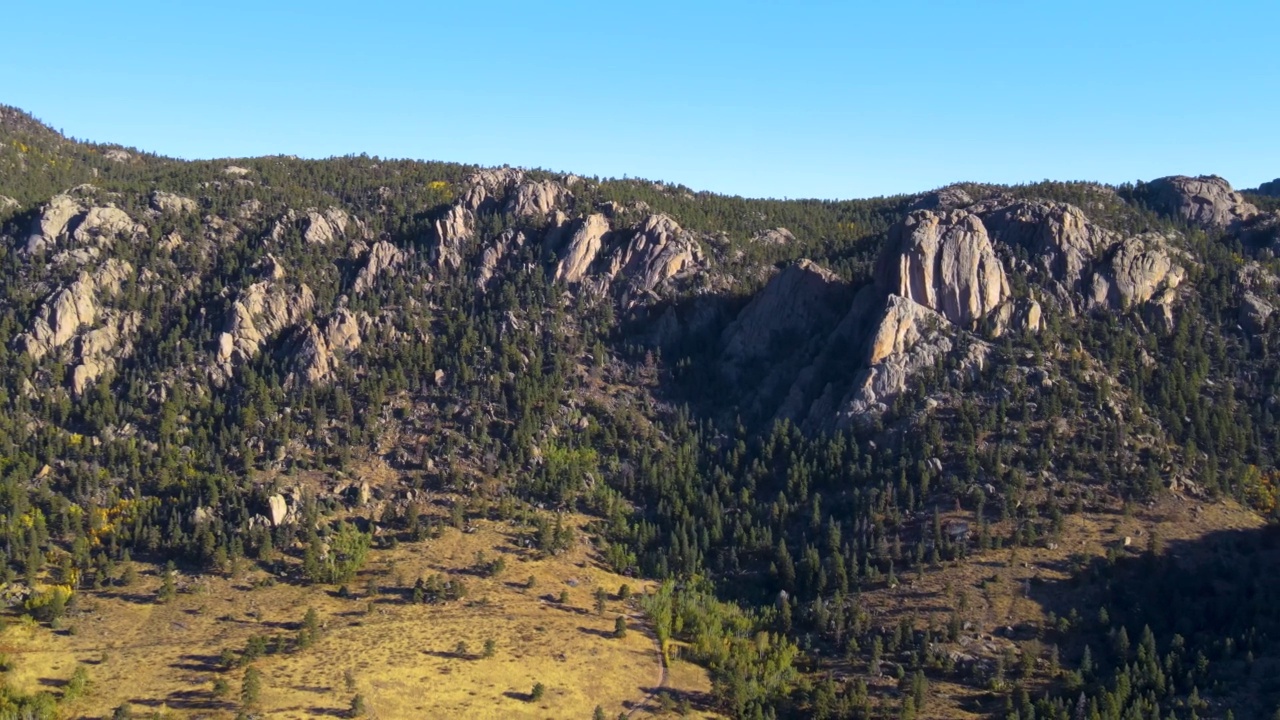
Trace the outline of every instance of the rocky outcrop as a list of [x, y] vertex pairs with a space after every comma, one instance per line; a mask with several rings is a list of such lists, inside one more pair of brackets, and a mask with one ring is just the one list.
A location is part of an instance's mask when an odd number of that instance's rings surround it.
[[193, 199], [155, 189], [151, 194], [150, 201], [151, 208], [157, 212], [169, 214], [181, 214], [194, 212], [198, 210], [198, 204]]
[[324, 338], [331, 349], [343, 352], [353, 352], [362, 346], [361, 323], [355, 314], [345, 308], [338, 310], [328, 317], [324, 324]]
[[127, 262], [112, 258], [94, 273], [82, 272], [76, 280], [52, 294], [41, 306], [33, 319], [28, 332], [18, 336], [17, 343], [35, 359], [39, 360], [52, 351], [66, 345], [78, 335], [82, 329], [94, 326], [101, 312], [98, 298], [115, 296], [124, 280], [133, 275], [133, 267]]
[[1012, 299], [1002, 304], [984, 319], [986, 334], [994, 339], [1011, 332], [1022, 334], [1036, 334], [1043, 328], [1042, 307], [1038, 301], [1027, 299]]
[[670, 216], [659, 214], [650, 216], [636, 227], [630, 240], [613, 256], [608, 275], [616, 288], [620, 285], [624, 306], [631, 306], [666, 282], [681, 274], [702, 266], [705, 261], [700, 247], [690, 234], [684, 231]]
[[1222, 229], [1249, 219], [1258, 213], [1257, 207], [1247, 202], [1241, 194], [1234, 191], [1226, 180], [1217, 175], [1192, 177], [1182, 176], [1170, 176], [1151, 181], [1145, 185], [1146, 200], [1153, 209], [1179, 218], [1191, 224], [1207, 228]]
[[491, 210], [502, 202], [524, 179], [524, 173], [516, 168], [505, 168], [483, 169], [468, 176], [463, 182], [464, 188], [457, 206], [471, 213]]
[[606, 216], [597, 213], [589, 215], [577, 223], [575, 228], [559, 253], [554, 274], [554, 281], [574, 285], [581, 282], [587, 275], [603, 244], [605, 236], [611, 229]]
[[266, 341], [286, 328], [301, 322], [313, 309], [315, 300], [312, 291], [305, 285], [301, 285], [295, 290], [283, 283], [272, 281], [261, 281], [246, 288], [233, 304], [218, 340], [216, 359], [215, 377], [221, 379], [229, 378], [235, 365], [255, 357]]
[[984, 203], [972, 210], [979, 215], [992, 238], [1007, 245], [1024, 248], [1030, 257], [1037, 280], [1054, 291], [1060, 299], [1069, 302], [1083, 289], [1097, 253], [1116, 240], [1113, 235], [1091, 223], [1079, 208], [1065, 203], [1047, 201], [1020, 200], [1011, 202]]
[[1113, 248], [1110, 257], [1094, 276], [1089, 301], [1090, 307], [1127, 310], [1157, 298], [1167, 304], [1173, 301], [1172, 294], [1166, 292], [1176, 289], [1185, 276], [1184, 269], [1170, 258], [1163, 236], [1148, 234], [1125, 239]]
[[984, 316], [1010, 297], [1010, 287], [1003, 268], [995, 254], [983, 223], [977, 216], [961, 210], [945, 211], [914, 211], [891, 229], [888, 243], [878, 265], [877, 284], [884, 292], [899, 295], [936, 311], [949, 321], [970, 329]]
[[61, 238], [66, 236], [68, 226], [73, 218], [85, 211], [81, 202], [67, 194], [54, 195], [42, 209], [40, 214], [34, 221], [26, 246], [27, 252], [35, 252], [55, 244]]
[[1245, 291], [1242, 297], [1239, 315], [1239, 321], [1242, 328], [1250, 334], [1258, 334], [1264, 331], [1268, 321], [1275, 311], [1275, 306], [1254, 292]]
[[337, 311], [319, 323], [311, 323], [304, 327], [292, 343], [290, 362], [295, 369], [294, 376], [299, 377], [307, 384], [316, 385], [331, 379], [343, 355], [358, 350], [362, 344], [360, 323], [355, 314], [345, 308]]
[[443, 217], [435, 222], [436, 243], [431, 252], [431, 261], [434, 266], [441, 269], [447, 266], [456, 269], [461, 265], [461, 250], [463, 243], [472, 237], [474, 220], [472, 212], [466, 208], [464, 203], [450, 208]]
[[723, 362], [731, 372], [750, 362], [783, 355], [814, 339], [815, 330], [834, 324], [847, 309], [850, 292], [848, 285], [835, 274], [806, 259], [788, 267], [777, 275], [753, 298], [721, 336]]
[[791, 244], [795, 242], [795, 236], [787, 228], [781, 227], [758, 231], [752, 238], [752, 242], [758, 244], [767, 245], [782, 246]]
[[524, 232], [508, 228], [484, 248], [476, 272], [476, 284], [479, 290], [485, 290], [497, 271], [499, 264], [503, 258], [524, 246], [526, 239]]
[[87, 211], [71, 235], [78, 243], [95, 244], [100, 247], [109, 247], [115, 239], [145, 232], [145, 227], [135, 222], [123, 211], [114, 207], [93, 207]]
[[16, 346], [37, 361], [55, 353], [72, 368], [69, 377], [73, 392], [78, 396], [103, 374], [113, 369], [117, 359], [132, 354], [132, 339], [141, 323], [138, 313], [122, 313], [102, 306], [102, 302], [116, 295], [125, 281], [134, 275], [134, 269], [129, 263], [112, 257], [94, 272], [82, 271], [77, 279], [54, 293], [42, 304], [32, 321], [29, 330], [16, 338]]
[[80, 336], [78, 352], [79, 363], [72, 369], [71, 384], [73, 394], [80, 396], [103, 375], [114, 370], [116, 359], [131, 355], [133, 351], [133, 339], [141, 323], [141, 316], [137, 313], [117, 313], [107, 310], [103, 325]]
[[16, 200], [8, 196], [0, 195], [0, 212], [2, 212], [13, 209], [18, 208], [19, 204]]
[[520, 183], [506, 203], [505, 212], [520, 217], [527, 217], [544, 220], [555, 210], [571, 201], [573, 196], [567, 189], [555, 181], [544, 180]]
[[400, 250], [394, 245], [386, 241], [377, 241], [368, 252], [364, 264], [358, 272], [352, 288], [354, 293], [359, 294], [366, 292], [372, 287], [377, 278], [383, 275], [391, 275], [407, 260], [407, 254]]
[[303, 233], [304, 240], [310, 244], [329, 244], [346, 237], [347, 227], [351, 220], [350, 216], [344, 211], [335, 207], [330, 207], [322, 213], [314, 210], [307, 211]]
[[[984, 367], [991, 347], [953, 327], [944, 317], [930, 309], [901, 296], [890, 295], [883, 317], [866, 344], [863, 369], [854, 381], [852, 390], [838, 405], [834, 416], [836, 427], [846, 427], [863, 423], [869, 418], [883, 413], [906, 389], [910, 380], [921, 372], [935, 367], [955, 351], [960, 350], [956, 371], [964, 375], [970, 375]], [[962, 349], [957, 345], [962, 336], [967, 340]], [[826, 405], [821, 399], [818, 407]]]
[[39, 216], [34, 221], [26, 245], [27, 252], [37, 252], [53, 248], [62, 243], [70, 242], [103, 248], [109, 247], [116, 239], [132, 237], [145, 232], [145, 227], [135, 222], [124, 211], [112, 206], [93, 206], [69, 193], [64, 193], [53, 197], [43, 208]]
[[90, 275], [83, 273], [78, 279], [55, 293], [42, 305], [31, 325], [29, 332], [19, 337], [19, 341], [27, 353], [38, 361], [49, 352], [70, 342], [83, 327], [91, 326], [97, 318], [96, 284]]
[[968, 193], [959, 187], [949, 186], [925, 194], [915, 199], [908, 207], [908, 211], [925, 210], [946, 210], [963, 208], [971, 205], [974, 201]]

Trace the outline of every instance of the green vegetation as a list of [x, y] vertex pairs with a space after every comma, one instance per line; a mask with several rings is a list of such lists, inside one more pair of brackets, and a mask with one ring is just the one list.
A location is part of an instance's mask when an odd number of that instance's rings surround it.
[[[619, 574], [661, 579], [659, 592], [636, 595], [670, 661], [673, 651], [711, 670], [713, 707], [734, 717], [904, 718], [942, 715], [934, 691], [943, 682], [972, 691], [974, 713], [1022, 718], [1266, 717], [1280, 707], [1280, 688], [1266, 680], [1280, 661], [1273, 536], [1266, 532], [1217, 535], [1192, 548], [1149, 537], [1097, 559], [1070, 559], [1072, 584], [1056, 589], [1053, 621], [982, 657], [952, 651], [966, 632], [968, 596], [1001, 588], [995, 569], [954, 597], [950, 622], [933, 623], [910, 608], [888, 621], [867, 600], [963, 565], [977, 553], [1015, 568], [1027, 550], [1059, 544], [1069, 520], [1177, 495], [1197, 504], [1236, 499], [1272, 520], [1280, 510], [1280, 327], [1273, 321], [1251, 334], [1240, 329], [1242, 274], [1280, 270], [1272, 254], [1226, 232], [1204, 232], [1148, 210], [1141, 187], [1048, 182], [1013, 188], [962, 187], [977, 199], [996, 193], [1074, 203], [1108, 231], [1173, 236], [1187, 277], [1169, 329], [1138, 312], [1069, 313], [1045, 292], [1046, 326], [1038, 335], [993, 337], [984, 370], [964, 376], [944, 357], [873, 423], [838, 431], [790, 420], [720, 371], [721, 334], [774, 267], [809, 257], [858, 288], [870, 283], [878, 251], [911, 199], [773, 201], [723, 197], [635, 180], [582, 180], [564, 209], [573, 216], [608, 211], [619, 229], [653, 211], [672, 215], [717, 262], [715, 278], [630, 307], [555, 283], [548, 227], [482, 204], [456, 263], [441, 261], [437, 229], [473, 167], [354, 156], [313, 162], [281, 157], [234, 161], [249, 172], [238, 181], [221, 162], [181, 162], [135, 152], [126, 163], [103, 159], [106, 147], [68, 141], [19, 112], [0, 112], [0, 192], [19, 206], [0, 210], [0, 332], [9, 339], [31, 331], [44, 303], [79, 276], [74, 258], [24, 250], [42, 203], [78, 184], [143, 225], [136, 239], [98, 250], [133, 267], [93, 326], [137, 317], [129, 348], [78, 395], [69, 389], [83, 337], [38, 358], [8, 340], [0, 349], [0, 488], [4, 580], [28, 586], [22, 610], [52, 625], [90, 588], [132, 588], [162, 566], [156, 601], [171, 602], [190, 577], [255, 569], [283, 582], [342, 585], [344, 598], [375, 582], [405, 603], [465, 602], [464, 578], [436, 573], [410, 582], [370, 577], [375, 550], [467, 531], [478, 518], [498, 518], [522, 528], [518, 552], [544, 558], [591, 541]], [[360, 316], [360, 347], [338, 351], [326, 382], [305, 382], [298, 363], [304, 328], [283, 328], [223, 377], [210, 370], [240, 294], [265, 281], [315, 296], [303, 322], [322, 327], [340, 308]], [[221, 667], [244, 667], [240, 700], [252, 709], [262, 689], [255, 658], [309, 648], [321, 639], [321, 618], [310, 608], [295, 635], [255, 636], [242, 651], [225, 650]], [[365, 504], [330, 491], [372, 460], [393, 468], [402, 483]], [[354, 217], [342, 241], [309, 244], [303, 236], [307, 208], [341, 207]], [[403, 264], [356, 293], [362, 258], [379, 239], [404, 254]], [[0, 717], [53, 717], [58, 697], [19, 693], [0, 691]], [[862, 350], [848, 347], [839, 362], [815, 368], [814, 386], [846, 387]], [[519, 232], [521, 239], [493, 268], [498, 279], [482, 292], [476, 280], [483, 251]], [[195, 198], [198, 212], [166, 214], [149, 209], [156, 188]], [[467, 571], [482, 578], [506, 574], [510, 558], [479, 555]], [[419, 505], [425, 492], [451, 497], [448, 518], [430, 516]], [[593, 515], [591, 537], [578, 536], [563, 520], [567, 509]], [[790, 229], [795, 242], [768, 245], [752, 238], [776, 226]], [[90, 686], [80, 674], [65, 689], [68, 702]], [[1030, 260], [1021, 248], [1001, 248], [1010, 266]], [[597, 614], [609, 609], [603, 587], [592, 595]], [[287, 494], [288, 521], [271, 519]], [[568, 606], [569, 589], [545, 595]], [[356, 693], [350, 714], [368, 712]], [[1029, 293], [1025, 272], [1010, 281]]]

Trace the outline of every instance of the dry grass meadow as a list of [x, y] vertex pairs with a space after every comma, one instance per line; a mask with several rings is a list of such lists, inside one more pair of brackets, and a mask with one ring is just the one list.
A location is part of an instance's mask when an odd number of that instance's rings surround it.
[[[1021, 639], [1022, 630], [1049, 626], [1052, 614], [1083, 600], [1071, 583], [1074, 572], [1111, 551], [1130, 555], [1145, 552], [1154, 532], [1159, 544], [1173, 545], [1225, 530], [1256, 529], [1265, 523], [1256, 513], [1231, 501], [1201, 503], [1176, 497], [1165, 497], [1155, 504], [1122, 510], [1120, 504], [1066, 517], [1060, 540], [1031, 547], [976, 552], [963, 561], [945, 563], [920, 575], [905, 572], [896, 587], [882, 587], [862, 593], [861, 601], [876, 625], [888, 630], [909, 618], [916, 627], [945, 628], [953, 613], [958, 613], [969, 628], [958, 643], [949, 644], [947, 650], [962, 656], [991, 660], [1008, 651], [1020, 658], [1024, 652], [1046, 649]], [[1002, 708], [1003, 696], [947, 681], [931, 681], [930, 702], [919, 718], [957, 719], [986, 717]], [[864, 664], [840, 668], [843, 672], [866, 677], [869, 685], [881, 687], [884, 696], [893, 696], [897, 683], [887, 662], [879, 678]], [[998, 525], [993, 532], [1007, 536], [1012, 528]], [[951, 513], [952, 518], [973, 521], [971, 514]], [[1037, 664], [1044, 668], [1047, 662], [1041, 654]]]
[[[324, 630], [315, 645], [297, 652], [269, 654], [253, 663], [263, 676], [259, 715], [274, 718], [350, 717], [354, 695], [362, 696], [370, 718], [590, 718], [598, 705], [611, 720], [626, 712], [637, 718], [661, 713], [659, 698], [647, 698], [662, 680], [660, 654], [634, 602], [621, 602], [617, 592], [624, 583], [641, 593], [644, 583], [606, 571], [581, 533], [570, 551], [544, 558], [519, 546], [514, 529], [507, 523], [480, 521], [467, 533], [449, 527], [437, 538], [373, 552], [352, 588], [354, 597], [342, 598], [333, 587], [261, 583], [266, 574], [254, 570], [235, 580], [219, 576], [190, 577], [190, 586], [167, 605], [154, 602], [160, 583], [158, 568], [148, 568], [132, 588], [82, 592], [59, 630], [11, 619], [0, 640], [13, 665], [7, 682], [27, 692], [64, 685], [78, 664], [86, 664], [92, 681], [89, 693], [70, 708], [76, 717], [109, 717], [115, 707], [128, 703], [136, 716], [231, 718], [238, 713], [243, 668], [223, 669], [219, 660], [223, 650], [240, 651], [252, 635], [295, 637], [308, 608], [317, 610]], [[438, 573], [466, 578], [468, 593], [464, 600], [440, 604], [413, 604], [400, 592], [368, 594], [371, 583], [411, 587], [415, 579]], [[711, 688], [703, 669], [676, 661], [664, 688], [697, 701]], [[491, 579], [465, 574], [479, 552], [506, 559], [506, 570]], [[623, 638], [612, 637], [617, 615], [627, 615], [629, 630]], [[595, 611], [595, 588], [608, 590], [605, 612]], [[530, 697], [536, 682], [546, 687], [540, 700]], [[493, 641], [493, 655], [484, 657], [486, 639]], [[568, 603], [559, 603], [561, 591], [568, 591]]]

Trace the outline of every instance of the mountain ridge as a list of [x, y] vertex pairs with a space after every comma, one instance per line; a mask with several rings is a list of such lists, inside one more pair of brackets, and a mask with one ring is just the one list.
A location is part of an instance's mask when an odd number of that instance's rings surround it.
[[[1008, 683], [1009, 653], [1031, 653], [1034, 646], [985, 640], [991, 618], [965, 617], [939, 641], [923, 615], [897, 630], [867, 609], [901, 592], [900, 576], [959, 577], [982, 592], [967, 558], [1022, 546], [1055, 561], [1068, 515], [1101, 554], [1095, 531], [1110, 514], [1180, 502], [1223, 505], [1218, 521], [1253, 525], [1275, 516], [1280, 332], [1272, 316], [1280, 300], [1280, 213], [1260, 191], [1239, 193], [1218, 176], [1174, 176], [1115, 188], [1094, 183], [956, 184], [918, 195], [843, 201], [742, 199], [652, 182], [378, 158], [177, 160], [67, 139], [20, 111], [0, 107], [0, 197], [0, 242], [3, 246], [0, 444], [10, 449], [0, 489], [11, 502], [4, 581], [16, 613], [60, 583], [88, 599], [114, 584], [125, 557], [213, 576], [243, 560], [261, 578], [307, 586], [331, 582], [330, 549], [361, 535], [376, 556], [425, 539], [433, 502], [468, 520], [520, 521], [548, 555], [559, 551], [554, 517], [587, 513], [585, 535], [611, 570], [669, 581], [642, 602], [660, 645], [679, 639], [712, 676], [705, 709], [743, 717], [861, 716], [924, 711], [942, 715], [957, 709], [925, 691], [900, 693], [880, 673], [883, 652], [908, 678], [985, 689], [973, 708], [992, 716], [1034, 687], [1036, 716], [1073, 716], [1078, 703], [1175, 711], [1215, 685], [1214, 707], [1261, 715], [1274, 695], [1230, 684], [1231, 643], [1205, 625], [1176, 645], [1167, 624], [1157, 623], [1161, 653], [1199, 653], [1221, 664], [1163, 678], [1164, 695], [1120, 694], [1115, 682], [1137, 682], [1130, 651], [1101, 652], [1116, 628], [1035, 615], [1039, 640], [1062, 651], [1051, 674], [1032, 661], [1021, 684]], [[1069, 597], [1096, 618], [1091, 594]]]

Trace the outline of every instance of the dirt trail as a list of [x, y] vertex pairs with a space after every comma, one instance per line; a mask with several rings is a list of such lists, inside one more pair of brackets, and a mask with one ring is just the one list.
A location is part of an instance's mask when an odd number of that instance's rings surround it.
[[666, 686], [668, 678], [668, 671], [661, 645], [655, 634], [651, 636], [658, 652], [659, 670], [658, 683], [646, 696], [627, 713], [627, 717], [630, 718], [643, 711], [652, 709], [651, 705], [657, 696]]

